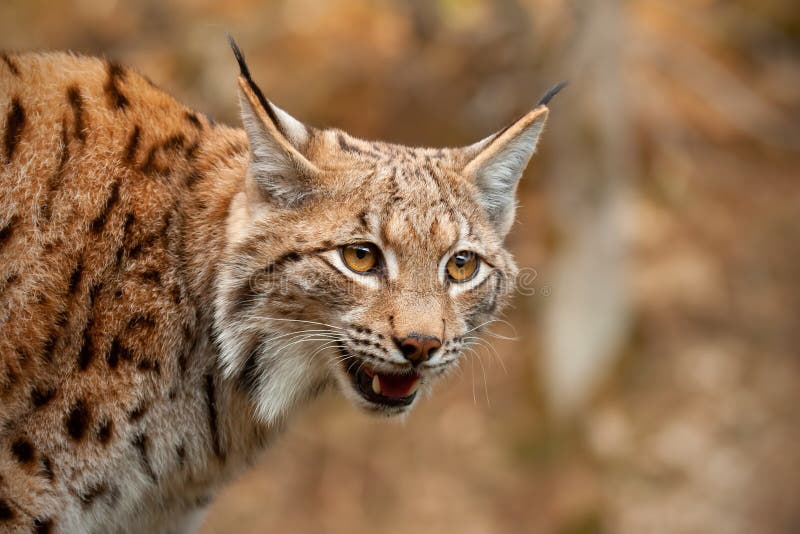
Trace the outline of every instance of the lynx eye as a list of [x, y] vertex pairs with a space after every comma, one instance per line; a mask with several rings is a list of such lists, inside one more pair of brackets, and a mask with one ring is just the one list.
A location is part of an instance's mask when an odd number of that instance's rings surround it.
[[374, 269], [378, 262], [379, 254], [378, 248], [373, 243], [358, 243], [344, 246], [340, 248], [341, 256], [345, 264], [348, 268], [357, 273], [364, 274]]
[[473, 278], [478, 271], [479, 263], [478, 257], [475, 253], [468, 251], [458, 251], [448, 261], [446, 265], [447, 275], [450, 280], [458, 283], [465, 282]]

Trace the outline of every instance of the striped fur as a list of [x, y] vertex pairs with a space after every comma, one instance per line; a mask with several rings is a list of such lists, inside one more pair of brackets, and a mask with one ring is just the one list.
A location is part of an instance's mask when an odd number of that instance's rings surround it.
[[[337, 130], [319, 130], [303, 125], [265, 99], [243, 61], [239, 89], [245, 130], [218, 125], [178, 103], [140, 75], [113, 62], [63, 53], [0, 55], [0, 419], [0, 531], [85, 532], [179, 531], [195, 525], [211, 494], [250, 463], [295, 407], [331, 385], [363, 408], [388, 414], [403, 412], [375, 407], [356, 394], [340, 360], [352, 356], [388, 373], [408, 369], [395, 341], [416, 331], [442, 338], [442, 349], [420, 369], [425, 389], [457, 361], [472, 331], [493, 318], [506, 302], [516, 268], [502, 242], [513, 214], [513, 190], [534, 147], [547, 110], [539, 107], [498, 136], [464, 149], [412, 148], [357, 139]], [[381, 247], [385, 263], [380, 275], [365, 277], [348, 271], [337, 252], [340, 245], [367, 240]], [[484, 262], [476, 280], [455, 285], [442, 277], [448, 255], [465, 247], [477, 252]]]

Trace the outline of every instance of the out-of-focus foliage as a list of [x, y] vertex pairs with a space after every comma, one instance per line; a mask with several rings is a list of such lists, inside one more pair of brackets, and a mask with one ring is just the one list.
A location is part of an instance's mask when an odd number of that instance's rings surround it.
[[492, 533], [794, 533], [800, 529], [800, 354], [800, 10], [793, 0], [557, 2], [553, 0], [342, 0], [230, 1], [7, 0], [0, 4], [0, 48], [63, 48], [111, 56], [133, 65], [193, 107], [236, 125], [235, 68], [223, 34], [230, 31], [245, 49], [255, 77], [272, 100], [311, 124], [337, 126], [359, 135], [413, 144], [454, 145], [482, 138], [528, 108], [549, 85], [566, 78], [572, 83], [553, 103], [550, 125], [521, 187], [519, 221], [509, 240], [522, 266], [538, 274], [496, 333], [519, 336], [464, 362], [462, 375], [445, 384], [403, 424], [368, 420], [332, 394], [303, 412], [258, 466], [214, 503], [203, 532]]

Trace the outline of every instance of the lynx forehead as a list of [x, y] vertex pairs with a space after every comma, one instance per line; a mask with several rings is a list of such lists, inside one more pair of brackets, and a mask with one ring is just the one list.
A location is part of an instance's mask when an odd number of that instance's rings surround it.
[[165, 532], [193, 530], [218, 487], [247, 466], [298, 406], [330, 386], [369, 412], [390, 415], [407, 412], [441, 375], [446, 374], [505, 304], [516, 268], [502, 242], [513, 221], [515, 189], [545, 123], [550, 92], [537, 107], [502, 131], [468, 147], [449, 149], [414, 148], [361, 140], [340, 131], [307, 126], [267, 100], [252, 79], [240, 51], [233, 45], [241, 72], [238, 83], [244, 130], [226, 127], [182, 106], [140, 75], [113, 62], [61, 53], [0, 54], [0, 530], [27, 532]]

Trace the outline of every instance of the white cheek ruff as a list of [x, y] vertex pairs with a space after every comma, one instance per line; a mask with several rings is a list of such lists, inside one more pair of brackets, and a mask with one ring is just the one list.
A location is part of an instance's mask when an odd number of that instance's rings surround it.
[[279, 347], [265, 346], [261, 349], [262, 364], [258, 366], [259, 373], [255, 380], [254, 398], [257, 417], [268, 424], [276, 424], [288, 415], [315, 383], [323, 383], [329, 374], [325, 366], [315, 365], [309, 354], [315, 354], [327, 342], [319, 341], [311, 343], [288, 342]]

